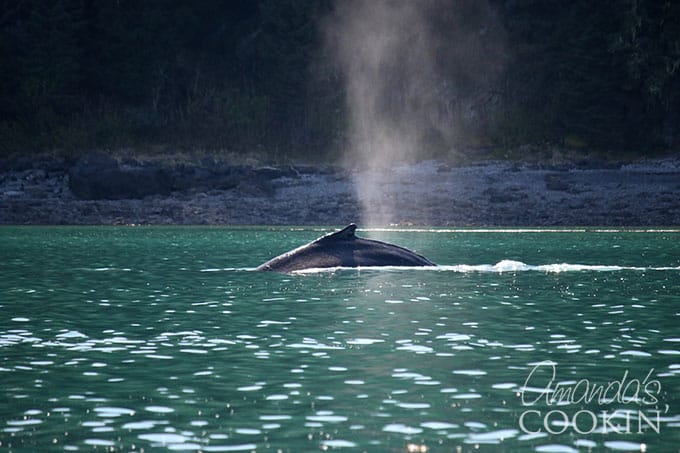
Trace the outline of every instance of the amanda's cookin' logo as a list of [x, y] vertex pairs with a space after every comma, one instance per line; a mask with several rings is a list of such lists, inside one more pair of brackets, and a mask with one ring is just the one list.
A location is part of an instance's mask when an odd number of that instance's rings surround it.
[[[660, 381], [652, 377], [653, 368], [641, 379], [633, 376], [625, 369], [620, 379], [609, 381], [605, 383], [593, 383], [586, 379], [556, 382], [556, 363], [549, 361], [543, 361], [534, 366], [520, 390], [522, 405], [526, 408], [519, 417], [519, 426], [522, 431], [529, 434], [535, 434], [543, 432], [551, 434], [561, 434], [570, 429], [579, 434], [602, 433], [639, 434], [651, 429], [656, 433], [660, 433], [660, 416], [661, 412], [658, 408], [660, 402], [661, 386]], [[597, 407], [596, 411], [585, 407]]]

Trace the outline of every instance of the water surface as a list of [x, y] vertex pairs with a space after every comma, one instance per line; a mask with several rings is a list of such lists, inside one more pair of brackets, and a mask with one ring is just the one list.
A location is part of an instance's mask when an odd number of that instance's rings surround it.
[[321, 228], [0, 227], [0, 402], [0, 448], [11, 451], [90, 450], [313, 451], [336, 449], [351, 451], [545, 451], [549, 452], [597, 450], [668, 451], [680, 444], [680, 233], [672, 230], [384, 230], [359, 233], [407, 246], [442, 265], [431, 269], [338, 269], [294, 275], [253, 272], [255, 265], [329, 231]]

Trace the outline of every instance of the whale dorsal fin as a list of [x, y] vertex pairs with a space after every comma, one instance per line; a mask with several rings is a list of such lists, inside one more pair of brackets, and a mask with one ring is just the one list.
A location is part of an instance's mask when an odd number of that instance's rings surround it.
[[320, 240], [351, 240], [356, 239], [355, 232], [356, 228], [358, 227], [353, 223], [338, 231], [323, 236]]

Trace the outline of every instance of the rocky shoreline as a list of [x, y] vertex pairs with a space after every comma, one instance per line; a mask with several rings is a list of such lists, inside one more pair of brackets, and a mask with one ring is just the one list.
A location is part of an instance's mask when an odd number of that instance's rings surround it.
[[[197, 161], [177, 162], [112, 158], [104, 154], [94, 153], [73, 161], [51, 158], [6, 162], [0, 168], [0, 224], [104, 224], [299, 225], [312, 224], [335, 225], [361, 221], [362, 205], [353, 182], [373, 176], [364, 170], [322, 165], [285, 165], [281, 166], [235, 165], [208, 157]], [[367, 196], [378, 212], [381, 224], [449, 226], [680, 226], [680, 156], [622, 165], [580, 166], [529, 165], [503, 162], [458, 166], [445, 162], [431, 161], [389, 168], [390, 178], [381, 182], [380, 190]]]

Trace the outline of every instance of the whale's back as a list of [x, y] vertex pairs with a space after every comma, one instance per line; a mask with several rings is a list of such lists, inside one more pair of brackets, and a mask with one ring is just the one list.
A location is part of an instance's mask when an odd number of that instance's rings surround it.
[[261, 265], [256, 269], [264, 271], [290, 272], [312, 268], [345, 267], [374, 266], [433, 266], [434, 264], [424, 257], [405, 248], [381, 241], [359, 238], [355, 236], [356, 224], [351, 224], [341, 230], [322, 237], [310, 243], [278, 256]]

